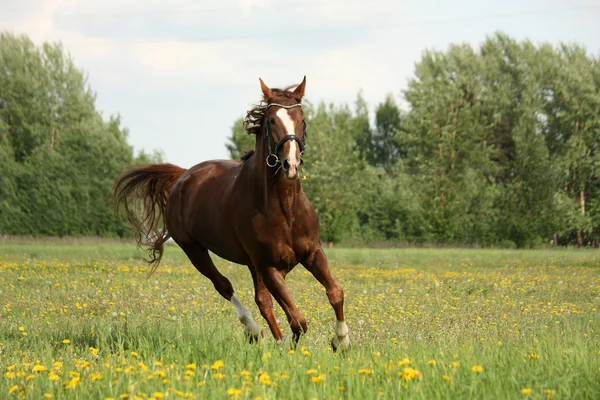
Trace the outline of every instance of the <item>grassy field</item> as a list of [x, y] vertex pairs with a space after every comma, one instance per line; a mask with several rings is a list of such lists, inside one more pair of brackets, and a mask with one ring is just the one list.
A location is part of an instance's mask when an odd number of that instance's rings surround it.
[[[346, 313], [353, 347], [344, 354], [333, 353], [327, 344], [333, 333], [334, 316], [321, 286], [300, 266], [290, 274], [287, 281], [298, 305], [308, 320], [309, 330], [295, 349], [274, 343], [270, 335], [259, 344], [247, 344], [233, 307], [219, 296], [210, 282], [197, 273], [176, 246], [169, 246], [163, 264], [149, 280], [139, 252], [129, 243], [0, 243], [0, 398], [113, 399], [183, 398], [256, 399], [492, 398], [497, 399], [600, 399], [600, 251], [589, 250], [506, 251], [441, 249], [361, 250], [335, 249], [328, 251], [331, 268], [346, 292]], [[247, 269], [218, 259], [217, 265], [231, 280], [242, 303], [263, 323], [254, 304], [251, 279]], [[285, 331], [289, 332], [284, 314], [277, 307], [277, 315]]]

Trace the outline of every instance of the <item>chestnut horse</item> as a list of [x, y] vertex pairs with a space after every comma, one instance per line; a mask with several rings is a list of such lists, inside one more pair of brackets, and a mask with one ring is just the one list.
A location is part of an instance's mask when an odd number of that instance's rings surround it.
[[307, 328], [306, 320], [297, 307], [285, 283], [285, 277], [299, 262], [325, 287], [327, 296], [336, 316], [335, 333], [331, 343], [334, 349], [349, 347], [349, 336], [343, 310], [344, 295], [341, 287], [332, 276], [320, 239], [320, 229], [317, 214], [302, 189], [298, 174], [303, 166], [302, 158], [306, 137], [306, 129], [301, 102], [305, 91], [306, 77], [301, 84], [283, 89], [268, 88], [260, 79], [263, 101], [247, 113], [244, 125], [247, 132], [256, 135], [255, 149], [244, 156], [241, 161], [206, 161], [186, 170], [170, 164], [151, 165], [127, 171], [118, 181], [115, 188], [116, 210], [124, 215], [135, 230], [138, 245], [147, 247], [153, 272], [162, 258], [164, 242], [170, 237], [181, 247], [197, 270], [210, 280], [218, 292], [235, 307], [238, 317], [252, 341], [258, 339], [260, 331], [250, 312], [240, 303], [229, 280], [218, 271], [209, 255], [209, 250], [221, 257], [235, 263], [248, 266], [254, 283], [256, 303], [277, 342], [282, 339], [282, 333], [273, 312], [272, 295], [285, 312], [296, 343]]

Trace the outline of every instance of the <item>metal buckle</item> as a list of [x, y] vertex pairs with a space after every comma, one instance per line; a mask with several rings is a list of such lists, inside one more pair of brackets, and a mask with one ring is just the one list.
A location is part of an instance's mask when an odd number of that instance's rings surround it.
[[[276, 166], [276, 165], [281, 162], [276, 154], [269, 154], [266, 158], [266, 165], [271, 168]], [[271, 164], [270, 161], [271, 161], [273, 162]], [[275, 160], [273, 161], [271, 160]]]

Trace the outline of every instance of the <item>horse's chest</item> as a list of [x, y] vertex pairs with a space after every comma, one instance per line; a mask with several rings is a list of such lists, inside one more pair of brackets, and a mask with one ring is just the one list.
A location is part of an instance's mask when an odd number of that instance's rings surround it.
[[302, 259], [305, 253], [304, 249], [307, 248], [306, 241], [303, 235], [297, 235], [291, 229], [271, 229], [263, 230], [257, 238], [257, 244], [256, 249], [258, 253], [256, 258], [260, 259], [260, 263], [271, 266], [276, 266], [282, 269], [291, 268], [299, 263]]

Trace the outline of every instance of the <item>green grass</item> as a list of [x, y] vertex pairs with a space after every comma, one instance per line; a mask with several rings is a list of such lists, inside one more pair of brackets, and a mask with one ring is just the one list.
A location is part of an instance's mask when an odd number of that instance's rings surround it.
[[[300, 266], [288, 276], [288, 286], [309, 323], [309, 331], [292, 353], [288, 344], [276, 345], [270, 335], [258, 345], [246, 343], [234, 310], [192, 266], [177, 247], [169, 245], [162, 265], [150, 279], [146, 279], [147, 270], [133, 244], [120, 243], [2, 242], [0, 252], [0, 398], [19, 397], [38, 399], [49, 393], [56, 399], [152, 398], [213, 398], [350, 399], [395, 398], [600, 399], [600, 338], [598, 333], [600, 298], [600, 252], [592, 250], [539, 250], [535, 251], [431, 249], [332, 249], [328, 251], [332, 271], [345, 289], [347, 318], [353, 347], [344, 354], [334, 354], [327, 344], [333, 333], [334, 316], [321, 286]], [[231, 279], [240, 301], [263, 323], [253, 301], [252, 283], [247, 268], [217, 259], [220, 270]], [[289, 332], [284, 315], [277, 306], [277, 315], [285, 332]], [[483, 372], [473, 372], [473, 366], [480, 366]]]

